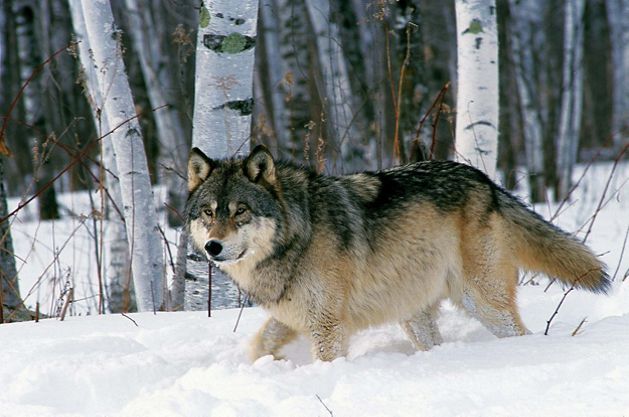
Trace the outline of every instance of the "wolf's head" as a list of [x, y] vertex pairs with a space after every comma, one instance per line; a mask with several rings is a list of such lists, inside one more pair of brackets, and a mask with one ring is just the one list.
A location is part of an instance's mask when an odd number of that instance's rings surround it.
[[220, 267], [228, 272], [244, 265], [253, 265], [270, 254], [281, 216], [281, 205], [279, 200], [280, 188], [276, 175], [275, 163], [269, 151], [263, 146], [257, 146], [245, 160], [212, 160], [196, 148], [192, 150], [188, 165], [188, 187], [190, 193], [186, 209], [189, 228], [193, 242], [198, 249], [206, 253], [207, 257]]

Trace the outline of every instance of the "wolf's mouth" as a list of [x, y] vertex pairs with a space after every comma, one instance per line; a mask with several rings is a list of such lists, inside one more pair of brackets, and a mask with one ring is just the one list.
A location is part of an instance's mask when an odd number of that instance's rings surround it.
[[211, 261], [217, 265], [218, 266], [223, 266], [237, 263], [238, 262], [243, 259], [248, 249], [244, 249], [236, 258], [228, 259], [224, 259], [219, 257], [211, 258]]

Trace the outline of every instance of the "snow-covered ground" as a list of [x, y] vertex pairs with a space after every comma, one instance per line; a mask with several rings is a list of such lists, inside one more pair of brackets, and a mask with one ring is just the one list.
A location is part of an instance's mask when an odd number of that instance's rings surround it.
[[[629, 416], [629, 279], [621, 281], [629, 266], [629, 247], [622, 256], [623, 241], [629, 225], [629, 166], [619, 166], [587, 242], [608, 263], [610, 275], [616, 275], [613, 292], [609, 297], [574, 291], [568, 295], [546, 337], [542, 333], [564, 292], [557, 284], [544, 293], [546, 280], [538, 279], [519, 289], [518, 298], [524, 320], [533, 335], [497, 340], [477, 322], [445, 303], [439, 322], [445, 343], [428, 352], [415, 352], [398, 327], [393, 325], [367, 330], [351, 338], [349, 356], [330, 363], [311, 361], [308, 344], [303, 338], [286, 347], [286, 360], [272, 361], [268, 356], [250, 364], [247, 357], [247, 343], [264, 319], [265, 313], [259, 308], [246, 308], [234, 333], [238, 310], [201, 312], [84, 316], [94, 311], [95, 277], [94, 255], [89, 230], [76, 219], [47, 224], [31, 222], [30, 206], [12, 225], [20, 271], [21, 288], [30, 306], [39, 300], [43, 311], [54, 311], [54, 302], [67, 279], [84, 299], [76, 304], [74, 312], [84, 315], [58, 320], [0, 325], [0, 416], [366, 416]], [[555, 222], [573, 232], [582, 238], [599, 201], [611, 164], [600, 164], [590, 168], [571, 204], [566, 205]], [[64, 204], [76, 213], [90, 214], [82, 198], [67, 196]], [[536, 209], [549, 218], [557, 208], [540, 206]], [[572, 333], [585, 317], [585, 322], [574, 337]], [[169, 230], [169, 240], [175, 241], [175, 233]]]

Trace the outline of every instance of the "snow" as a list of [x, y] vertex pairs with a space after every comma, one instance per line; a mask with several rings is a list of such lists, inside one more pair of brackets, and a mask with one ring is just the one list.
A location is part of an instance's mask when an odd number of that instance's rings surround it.
[[[415, 352], [398, 325], [369, 329], [352, 337], [348, 356], [329, 363], [311, 360], [308, 341], [300, 338], [285, 349], [286, 360], [275, 361], [266, 356], [251, 364], [247, 356], [248, 343], [267, 316], [260, 308], [245, 308], [237, 330], [233, 332], [239, 310], [214, 310], [211, 319], [203, 312], [84, 316], [95, 311], [93, 298], [76, 303], [74, 314], [61, 322], [56, 319], [0, 325], [0, 416], [22, 416], [388, 416], [629, 416], [629, 279], [622, 283], [622, 277], [629, 266], [629, 254], [620, 255], [628, 223], [627, 165], [620, 166], [587, 242], [608, 263], [610, 275], [618, 271], [612, 295], [606, 297], [581, 291], [571, 291], [545, 337], [546, 322], [565, 293], [556, 283], [545, 293], [546, 279], [537, 278], [530, 284], [519, 287], [518, 299], [523, 319], [533, 334], [527, 336], [497, 339], [474, 320], [445, 302], [438, 321], [445, 343], [427, 352]], [[81, 297], [94, 290], [94, 263], [88, 229], [77, 220], [62, 220], [52, 224], [31, 222], [34, 210], [30, 205], [12, 225], [17, 255], [25, 261], [19, 265], [23, 295], [41, 275], [46, 278], [26, 301], [31, 306], [38, 298], [47, 312], [58, 296], [59, 277], [67, 273]], [[611, 164], [598, 164], [589, 170], [573, 200], [562, 212], [556, 222], [572, 232], [585, 225], [577, 235], [583, 238], [589, 220], [599, 201]], [[83, 197], [65, 195], [61, 204], [78, 213], [88, 213]], [[536, 208], [548, 218], [557, 206]], [[585, 317], [586, 321], [574, 337], [572, 333]], [[59, 253], [59, 261], [52, 262], [52, 252]], [[56, 291], [45, 284], [55, 280]], [[175, 242], [174, 231], [168, 231], [169, 239]], [[62, 251], [62, 243], [74, 233]], [[44, 275], [43, 267], [52, 265]]]

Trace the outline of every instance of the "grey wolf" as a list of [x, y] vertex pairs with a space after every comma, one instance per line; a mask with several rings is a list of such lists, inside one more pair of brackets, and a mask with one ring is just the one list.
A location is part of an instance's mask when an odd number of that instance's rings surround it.
[[311, 339], [314, 358], [330, 361], [346, 353], [349, 335], [363, 328], [398, 321], [416, 349], [426, 350], [442, 341], [434, 319], [440, 302], [447, 298], [476, 318], [498, 337], [527, 334], [515, 304], [519, 268], [542, 272], [568, 285], [597, 292], [607, 292], [611, 283], [600, 260], [583, 244], [539, 216], [475, 168], [451, 161], [426, 161], [379, 171], [339, 176], [322, 176], [308, 169], [275, 160], [267, 149], [259, 145], [244, 159], [212, 160], [195, 148], [189, 156], [187, 222], [194, 245], [271, 315], [254, 339], [251, 348], [252, 359], [270, 354], [279, 359], [282, 347], [301, 333]]

